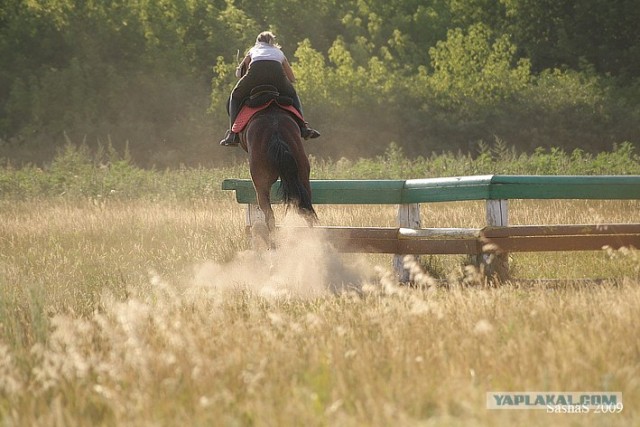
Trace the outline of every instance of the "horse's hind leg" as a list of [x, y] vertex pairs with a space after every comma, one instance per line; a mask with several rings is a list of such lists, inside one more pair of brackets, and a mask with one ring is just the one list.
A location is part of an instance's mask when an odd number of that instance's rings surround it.
[[269, 193], [266, 194], [262, 191], [256, 191], [257, 197], [258, 205], [264, 216], [264, 222], [262, 221], [256, 222], [251, 229], [252, 240], [254, 249], [259, 250], [272, 249], [274, 246], [272, 238], [272, 232], [275, 227], [275, 218], [270, 204]]
[[258, 205], [262, 211], [265, 216], [265, 220], [269, 231], [273, 232], [275, 228], [275, 218], [274, 213], [271, 206], [270, 199], [270, 190], [271, 186], [268, 186], [267, 190], [257, 190], [257, 197]]
[[267, 153], [254, 147], [249, 151], [250, 157], [249, 167], [252, 180], [253, 181], [259, 208], [263, 212], [267, 226], [270, 232], [273, 232], [275, 228], [275, 217], [271, 205], [270, 194], [272, 185], [278, 178], [277, 172], [270, 170], [260, 159], [266, 158]]

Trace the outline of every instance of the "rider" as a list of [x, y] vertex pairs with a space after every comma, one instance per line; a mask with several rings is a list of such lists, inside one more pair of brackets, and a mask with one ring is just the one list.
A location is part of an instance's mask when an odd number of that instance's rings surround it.
[[[233, 90], [229, 101], [230, 130], [234, 122], [242, 106], [244, 99], [248, 97], [253, 88], [260, 85], [271, 85], [276, 87], [281, 95], [292, 98], [294, 107], [302, 114], [301, 104], [294, 87], [295, 77], [288, 61], [280, 47], [275, 41], [275, 36], [272, 32], [264, 31], [257, 36], [256, 43], [249, 51], [246, 56], [236, 69], [236, 76], [240, 78]], [[226, 146], [239, 144], [237, 133], [228, 130], [224, 138], [220, 141], [220, 145]], [[305, 123], [301, 126], [301, 136], [305, 139], [320, 137], [320, 133], [311, 128]], [[247, 70], [245, 75], [242, 70]]]

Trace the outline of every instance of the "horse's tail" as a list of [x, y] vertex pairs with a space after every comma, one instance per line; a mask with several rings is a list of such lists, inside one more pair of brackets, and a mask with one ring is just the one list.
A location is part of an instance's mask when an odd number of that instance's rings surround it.
[[287, 206], [295, 203], [299, 211], [304, 215], [313, 219], [317, 219], [317, 215], [312, 205], [311, 196], [299, 178], [299, 173], [298, 164], [290, 148], [284, 141], [279, 132], [275, 131], [270, 138], [268, 150], [268, 155], [270, 160], [276, 168], [281, 179], [280, 190], [283, 200]]

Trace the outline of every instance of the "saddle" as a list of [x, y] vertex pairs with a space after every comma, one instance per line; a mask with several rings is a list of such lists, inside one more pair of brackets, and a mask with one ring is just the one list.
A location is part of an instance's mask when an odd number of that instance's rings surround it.
[[274, 86], [268, 85], [260, 85], [251, 90], [250, 97], [245, 100], [241, 109], [232, 127], [232, 132], [237, 133], [241, 132], [246, 126], [251, 118], [257, 113], [265, 109], [273, 104], [286, 111], [291, 113], [297, 121], [304, 123], [304, 119], [299, 112], [293, 105], [293, 101], [290, 97], [282, 96]]

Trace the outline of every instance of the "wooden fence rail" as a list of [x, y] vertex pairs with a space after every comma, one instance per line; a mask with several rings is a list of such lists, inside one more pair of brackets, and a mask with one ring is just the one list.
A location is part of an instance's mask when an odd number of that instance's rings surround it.
[[[313, 204], [398, 204], [398, 227], [344, 227], [334, 226], [320, 227], [337, 249], [346, 252], [396, 253], [394, 264], [402, 281], [408, 278], [402, 267], [402, 257], [406, 254], [463, 254], [476, 255], [479, 263], [492, 259], [491, 265], [485, 265], [485, 270], [504, 279], [508, 275], [507, 252], [599, 250], [605, 245], [615, 249], [625, 246], [640, 248], [640, 223], [561, 225], [508, 225], [508, 199], [563, 199], [640, 200], [640, 176], [533, 176], [485, 175], [458, 177], [398, 180], [311, 180]], [[458, 228], [421, 228], [420, 204], [450, 201], [465, 201], [486, 200], [486, 226], [478, 229]], [[225, 179], [222, 184], [222, 189], [235, 191], [237, 203], [247, 204], [246, 227], [263, 218], [256, 204], [256, 198], [251, 179]], [[272, 201], [280, 201], [277, 182], [272, 189]]]

